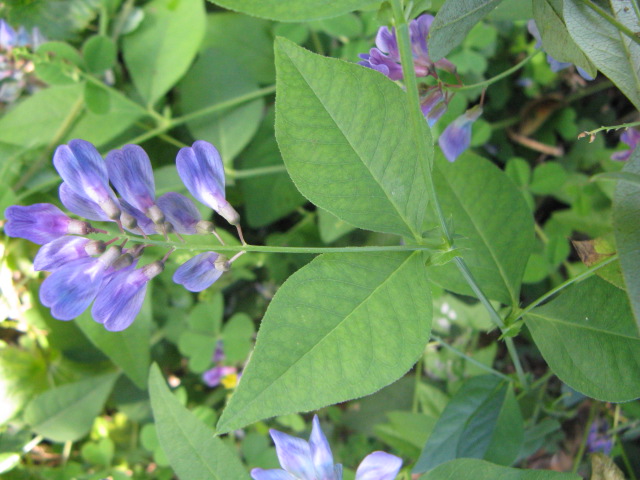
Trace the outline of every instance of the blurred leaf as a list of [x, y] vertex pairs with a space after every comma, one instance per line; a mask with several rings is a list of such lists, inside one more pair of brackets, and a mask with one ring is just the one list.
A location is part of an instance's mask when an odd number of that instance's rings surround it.
[[208, 479], [212, 480], [249, 479], [247, 472], [235, 453], [230, 450], [220, 439], [214, 436], [214, 432], [199, 420], [181, 404], [169, 390], [158, 367], [154, 364], [150, 370], [149, 383], [151, 400], [159, 441], [178, 477], [182, 480], [199, 480]]
[[151, 289], [152, 285], [148, 285], [147, 294], [140, 312], [131, 326], [120, 332], [111, 332], [106, 330], [103, 325], [96, 322], [91, 318], [90, 311], [86, 311], [76, 320], [76, 324], [96, 347], [112, 360], [114, 364], [121, 368], [126, 375], [141, 389], [146, 389], [146, 382], [150, 360], [151, 310]]
[[[640, 108], [640, 46], [621, 32], [613, 25], [603, 20], [601, 16], [580, 0], [564, 0], [563, 16], [568, 30], [573, 39], [595, 66], [617, 86], [637, 108]], [[611, 0], [613, 15], [617, 20], [632, 30], [636, 31], [639, 20], [636, 16], [633, 8], [629, 8], [626, 0]], [[607, 9], [608, 13], [612, 11]]]
[[636, 374], [640, 367], [640, 337], [624, 292], [597, 277], [592, 277], [587, 280], [572, 286], [554, 300], [529, 312], [526, 317], [526, 324], [543, 356], [555, 374], [570, 387], [586, 395], [602, 401], [623, 402], [640, 397], [640, 380]]
[[555, 59], [561, 62], [569, 62], [585, 70], [590, 76], [595, 78], [597, 71], [596, 67], [589, 60], [585, 54], [572, 39], [565, 25], [563, 17], [563, 0], [537, 0], [532, 2], [534, 19], [539, 30], [544, 51]]
[[[571, 241], [581, 260], [587, 267], [591, 267], [615, 254], [616, 250], [615, 246], [605, 238], [601, 237], [593, 240]], [[619, 260], [597, 270], [595, 274], [619, 288], [625, 291], [625, 284]]]
[[[640, 243], [640, 186], [634, 183], [624, 182], [619, 182], [616, 187], [613, 206], [613, 222], [614, 234], [628, 295], [637, 324], [640, 329], [640, 251], [638, 247]], [[636, 149], [624, 166], [622, 173], [640, 175], [640, 150]]]
[[441, 59], [462, 42], [467, 34], [473, 27], [478, 22], [503, 1], [501, 0], [447, 0], [438, 12], [431, 26], [428, 39], [429, 43], [429, 55], [432, 61], [436, 61]]
[[306, 199], [299, 193], [286, 171], [275, 138], [274, 130], [275, 110], [271, 108], [262, 122], [256, 135], [242, 156], [241, 164], [244, 170], [272, 166], [283, 166], [282, 172], [253, 176], [239, 180], [245, 202], [246, 220], [251, 227], [262, 227], [270, 224], [286, 216], [302, 205], [306, 203]]
[[287, 22], [305, 21], [333, 17], [378, 3], [381, 0], [345, 0], [328, 2], [324, 0], [209, 0], [214, 3], [228, 9], [258, 17]]
[[[254, 92], [259, 89], [256, 83], [237, 60], [226, 52], [215, 49], [208, 49], [201, 54], [179, 85], [182, 111], [186, 114]], [[219, 151], [225, 164], [230, 165], [232, 160], [249, 142], [258, 128], [262, 115], [264, 101], [259, 98], [228, 109], [222, 110], [187, 122], [187, 127], [194, 138], [206, 140], [214, 144]]]
[[496, 465], [483, 460], [471, 459], [456, 459], [441, 465], [428, 473], [420, 477], [420, 480], [449, 480], [453, 479], [460, 480], [496, 479], [505, 480], [580, 480], [583, 478], [577, 474], [557, 472], [546, 470], [524, 470]]
[[253, 321], [246, 313], [236, 313], [226, 322], [222, 331], [222, 335], [225, 354], [225, 359], [226, 363], [231, 364], [240, 363], [247, 359], [253, 345], [253, 336], [255, 332]]
[[[273, 36], [271, 32], [272, 22], [241, 14], [226, 12], [221, 13], [217, 12], [207, 15], [207, 28], [204, 41], [201, 47], [203, 51], [210, 48], [224, 53], [226, 58], [232, 57], [235, 65], [240, 65], [249, 72], [254, 82], [266, 84], [271, 84], [275, 82], [275, 74], [273, 44]], [[242, 81], [250, 82], [247, 78]]]
[[422, 473], [455, 458], [482, 458], [508, 465], [516, 458], [523, 441], [523, 419], [512, 389], [508, 383], [494, 376], [485, 375], [468, 379], [452, 398], [441, 415], [420, 456], [413, 470], [414, 473]]
[[101, 412], [117, 378], [120, 373], [109, 373], [73, 383], [66, 384], [46, 391], [35, 398], [28, 405], [24, 414], [24, 421], [30, 425], [34, 432], [54, 442], [76, 441], [85, 436], [90, 430], [97, 415]]
[[47, 387], [47, 366], [45, 361], [40, 355], [12, 346], [5, 346], [0, 349], [0, 406], [0, 425], [4, 424], [23, 408], [28, 401]]
[[[522, 195], [508, 177], [490, 161], [470, 153], [465, 153], [453, 163], [447, 162], [441, 154], [435, 157], [434, 180], [445, 217], [454, 219], [454, 232], [462, 237], [455, 242], [476, 280], [489, 298], [508, 304], [515, 305], [519, 303], [520, 284], [534, 243], [533, 219]], [[429, 271], [434, 282], [449, 290], [466, 295], [474, 294], [454, 264], [450, 263], [443, 266], [431, 267]]]
[[567, 174], [564, 168], [559, 163], [551, 162], [550, 162], [537, 165], [533, 172], [533, 177], [529, 186], [530, 191], [538, 195], [547, 195], [552, 194], [561, 189], [567, 178]]
[[220, 432], [227, 432], [264, 418], [294, 412], [307, 411], [372, 393], [402, 376], [420, 356], [429, 337], [431, 318], [431, 301], [422, 256], [418, 252], [411, 254], [322, 254], [290, 277], [277, 292], [262, 321], [255, 348], [237, 389], [223, 413], [218, 426]]
[[85, 461], [91, 464], [106, 467], [110, 466], [113, 459], [115, 448], [114, 442], [108, 437], [104, 437], [95, 442], [89, 442], [84, 444], [81, 449], [82, 456]]
[[46, 38], [56, 40], [64, 40], [72, 38], [75, 33], [85, 29], [96, 16], [101, 0], [33, 0], [21, 2], [9, 2], [8, 22], [17, 27], [21, 25], [27, 28], [38, 27]]
[[597, 452], [591, 455], [591, 467], [592, 471], [590, 480], [625, 480], [625, 475], [615, 463], [613, 459], [601, 453]]
[[591, 179], [592, 181], [599, 180], [605, 180], [620, 181], [630, 183], [640, 187], [640, 174], [630, 172], [632, 171], [625, 170], [620, 172], [606, 172], [597, 174], [592, 176]]
[[109, 92], [102, 88], [91, 83], [85, 83], [84, 99], [88, 109], [93, 113], [97, 115], [103, 115], [109, 112], [110, 108], [110, 98]]
[[323, 209], [319, 208], [317, 209], [318, 221], [318, 227], [321, 239], [324, 243], [329, 244], [355, 229], [353, 226], [343, 221], [331, 213]]
[[[280, 37], [276, 42], [277, 91], [276, 118], [276, 135], [287, 169], [297, 187], [309, 200], [345, 221], [361, 228], [417, 238], [421, 232], [428, 199], [424, 177], [427, 173], [411, 137], [406, 135], [407, 106], [404, 91], [376, 71], [314, 54]], [[430, 134], [424, 122], [424, 140], [430, 145]]]
[[97, 75], [101, 74], [106, 70], [110, 68], [115, 64], [117, 51], [115, 43], [108, 37], [101, 35], [94, 35], [85, 41], [82, 51], [85, 62], [89, 71]]
[[152, 0], [144, 6], [145, 17], [139, 28], [123, 38], [123, 47], [124, 59], [137, 90], [149, 105], [155, 104], [186, 72], [199, 49], [205, 30], [204, 0]]
[[418, 456], [422, 447], [431, 433], [436, 423], [436, 418], [424, 414], [401, 411], [393, 411], [386, 414], [390, 422], [375, 425], [374, 430], [377, 436], [404, 456], [408, 456], [414, 458]]
[[354, 38], [363, 34], [363, 24], [361, 19], [357, 15], [350, 13], [347, 14], [327, 19], [316, 20], [308, 24], [313, 30], [319, 30], [324, 32], [331, 36], [341, 38]]
[[189, 368], [196, 373], [201, 373], [211, 366], [213, 356], [217, 342], [220, 337], [220, 331], [223, 313], [224, 301], [221, 293], [216, 293], [210, 301], [199, 302], [189, 313], [187, 319], [188, 329], [181, 333], [178, 343], [178, 347], [181, 353], [189, 359]]

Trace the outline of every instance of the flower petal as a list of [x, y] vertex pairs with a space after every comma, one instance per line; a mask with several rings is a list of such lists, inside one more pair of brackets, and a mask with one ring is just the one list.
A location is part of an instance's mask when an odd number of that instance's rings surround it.
[[[154, 222], [138, 209], [134, 207], [129, 204], [124, 200], [120, 200], [121, 209], [123, 213], [129, 215], [134, 218], [136, 222], [138, 227], [147, 235], [152, 235], [157, 233], [156, 228]], [[123, 219], [122, 223], [124, 228], [135, 233], [139, 234], [139, 232], [135, 231], [127, 226], [127, 221], [126, 223]]]
[[143, 303], [149, 279], [144, 273], [142, 269], [135, 269], [134, 264], [112, 273], [97, 295], [92, 310], [92, 316], [95, 321], [103, 324], [108, 331], [121, 331], [130, 326], [139, 312]]
[[174, 192], [168, 192], [159, 197], [156, 203], [165, 215], [166, 219], [174, 228], [177, 233], [189, 235], [197, 233], [196, 225], [201, 219], [200, 213], [192, 201], [187, 197], [181, 194]]
[[96, 221], [110, 221], [109, 217], [104, 212], [97, 203], [76, 193], [65, 181], [59, 186], [59, 197], [63, 205], [71, 212], [83, 218]]
[[65, 236], [52, 241], [42, 246], [39, 250], [34, 259], [34, 270], [39, 271], [52, 271], [72, 261], [90, 256], [84, 249], [91, 240], [83, 237], [71, 236]]
[[402, 459], [393, 455], [380, 451], [376, 451], [365, 457], [358, 467], [356, 474], [356, 480], [393, 480], [397, 475], [402, 465]]
[[202, 375], [203, 382], [210, 387], [214, 387], [220, 384], [223, 377], [233, 374], [237, 374], [237, 368], [230, 366], [218, 366], [205, 371]]
[[333, 456], [327, 439], [320, 426], [319, 420], [317, 415], [314, 414], [312, 430], [309, 443], [314, 464], [318, 480], [340, 480], [335, 478], [334, 473]]
[[216, 268], [215, 263], [219, 256], [216, 252], [204, 252], [193, 257], [178, 268], [174, 274], [173, 279], [175, 283], [183, 285], [188, 290], [194, 292], [202, 291], [210, 286], [222, 275], [223, 271]]
[[302, 480], [316, 480], [315, 470], [309, 443], [299, 438], [271, 429], [270, 434], [275, 444], [278, 458], [281, 465], [285, 470], [296, 478]]
[[137, 145], [125, 145], [122, 149], [109, 152], [106, 157], [105, 161], [107, 168], [109, 179], [121, 197], [131, 205], [143, 212], [147, 211], [154, 204], [155, 196], [155, 185], [151, 163], [144, 149]]
[[251, 476], [253, 480], [296, 480], [296, 478], [285, 471], [284, 470], [276, 469], [265, 470], [260, 468], [254, 468], [251, 472]]
[[464, 151], [469, 147], [471, 139], [471, 127], [473, 123], [482, 113], [482, 108], [477, 106], [470, 109], [451, 123], [441, 135], [438, 141], [440, 146], [448, 161], [453, 162]]
[[7, 208], [4, 215], [7, 221], [4, 227], [5, 233], [11, 237], [15, 237], [24, 238], [38, 244], [46, 244], [69, 233], [70, 218], [56, 206], [46, 203], [40, 203], [27, 206], [14, 205]]

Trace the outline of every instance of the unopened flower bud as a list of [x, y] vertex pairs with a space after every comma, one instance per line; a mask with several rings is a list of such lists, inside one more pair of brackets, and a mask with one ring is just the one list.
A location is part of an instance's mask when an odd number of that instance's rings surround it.
[[106, 244], [102, 241], [94, 240], [87, 243], [84, 248], [85, 252], [90, 256], [100, 255], [104, 253], [106, 249]]

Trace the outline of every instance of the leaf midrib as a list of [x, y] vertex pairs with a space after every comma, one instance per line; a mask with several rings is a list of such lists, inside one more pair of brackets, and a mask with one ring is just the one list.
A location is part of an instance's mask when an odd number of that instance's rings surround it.
[[554, 324], [558, 324], [579, 329], [588, 330], [594, 332], [598, 335], [602, 335], [604, 334], [624, 339], [633, 341], [640, 342], [640, 337], [635, 337], [608, 330], [600, 329], [591, 326], [583, 325], [573, 322], [571, 322], [543, 315], [534, 311], [527, 313], [526, 317], [536, 317], [545, 320]]

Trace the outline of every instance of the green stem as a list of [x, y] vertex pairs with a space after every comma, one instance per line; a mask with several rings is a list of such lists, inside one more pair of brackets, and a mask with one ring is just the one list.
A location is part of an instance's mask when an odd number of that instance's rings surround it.
[[457, 91], [461, 91], [487, 87], [509, 76], [517, 71], [523, 67], [534, 57], [542, 50], [536, 50], [521, 61], [517, 64], [512, 67], [489, 79], [484, 81], [469, 85], [447, 85], [446, 87], [453, 90]]
[[275, 174], [279, 173], [286, 172], [286, 167], [283, 165], [274, 165], [272, 166], [261, 167], [252, 169], [239, 170], [225, 169], [226, 175], [232, 178], [238, 179], [249, 178], [258, 176]]
[[616, 125], [610, 126], [602, 126], [596, 129], [582, 132], [582, 137], [587, 136], [591, 136], [603, 131], [610, 132], [608, 131], [615, 130], [624, 129], [633, 127], [640, 126], [640, 121], [635, 121], [637, 122], [633, 122]]
[[275, 92], [275, 86], [270, 86], [209, 106], [188, 114], [169, 120], [161, 116], [163, 120], [159, 126], [144, 133], [126, 142], [132, 144], [139, 144], [164, 133], [178, 126], [195, 119], [223, 110], [227, 109], [270, 94]]
[[400, 52], [404, 81], [407, 93], [407, 99], [409, 110], [409, 114], [413, 136], [416, 142], [422, 174], [430, 199], [439, 221], [446, 242], [450, 247], [453, 242], [452, 236], [437, 197], [431, 173], [431, 164], [425, 140], [422, 134], [424, 130], [425, 119], [420, 108], [420, 102], [413, 61], [408, 25], [402, 7], [401, 0], [393, 0], [392, 4], [396, 27], [396, 35]]
[[577, 276], [567, 280], [543, 295], [534, 301], [525, 308], [520, 311], [514, 321], [521, 318], [534, 308], [565, 288], [573, 284], [591, 276], [598, 270], [618, 259], [618, 254], [615, 254], [607, 259], [589, 268]]
[[586, 447], [588, 437], [588, 433], [590, 429], [594, 419], [596, 411], [596, 407], [597, 403], [595, 401], [591, 406], [587, 423], [585, 429], [583, 433], [583, 437], [578, 451], [574, 460], [572, 471], [575, 474], [577, 471], [583, 458]]
[[634, 32], [616, 19], [599, 6], [594, 3], [590, 0], [581, 0], [583, 4], [584, 4], [594, 11], [602, 18], [634, 42], [640, 45], [640, 38], [638, 38]]
[[615, 442], [619, 445], [620, 449], [620, 454], [627, 471], [628, 475], [630, 476], [630, 480], [637, 480], [632, 463], [631, 463], [625, 450], [623, 444], [618, 435], [614, 435]]
[[432, 334], [431, 337], [433, 340], [446, 349], [458, 356], [464, 359], [470, 363], [485, 371], [510, 382], [512, 382], [512, 379], [506, 375], [484, 364], [460, 351], [454, 347], [448, 344], [441, 338]]
[[414, 389], [412, 407], [412, 413], [418, 413], [419, 407], [419, 397], [418, 399], [419, 388], [423, 367], [423, 363], [424, 355], [421, 355], [415, 367]]

